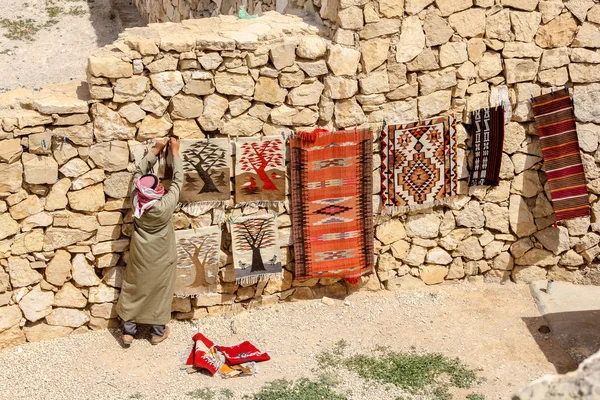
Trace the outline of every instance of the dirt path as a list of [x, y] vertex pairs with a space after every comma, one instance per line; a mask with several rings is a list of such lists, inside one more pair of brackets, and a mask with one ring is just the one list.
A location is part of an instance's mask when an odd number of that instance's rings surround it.
[[[216, 389], [231, 388], [237, 398], [255, 391], [266, 382], [281, 378], [294, 379], [305, 376], [316, 376], [311, 370], [317, 366], [315, 355], [330, 348], [340, 339], [347, 340], [353, 352], [366, 352], [376, 345], [384, 345], [398, 351], [409, 351], [413, 346], [422, 351], [439, 352], [451, 357], [458, 357], [472, 368], [482, 368], [480, 375], [487, 379], [474, 390], [455, 392], [457, 400], [474, 391], [485, 395], [486, 400], [505, 399], [531, 381], [543, 375], [558, 372], [553, 361], [561, 372], [576, 367], [571, 359], [550, 338], [538, 333], [537, 328], [543, 323], [526, 286], [508, 285], [504, 286], [460, 284], [394, 292], [358, 293], [329, 306], [318, 300], [284, 304], [250, 311], [231, 317], [209, 317], [193, 323], [171, 323], [172, 337], [155, 348], [145, 340], [136, 340], [130, 349], [122, 349], [109, 332], [103, 331], [40, 343], [27, 344], [18, 349], [0, 352], [0, 399], [126, 399], [137, 393], [143, 394], [145, 399], [188, 399], [187, 392], [204, 387]], [[198, 329], [217, 343], [227, 345], [249, 340], [271, 354], [273, 360], [261, 364], [258, 376], [225, 381], [200, 374], [189, 375], [178, 368], [192, 335]], [[350, 379], [343, 385], [354, 390], [353, 400], [395, 398], [376, 393], [382, 389]]]
[[[74, 80], [85, 80], [86, 76], [85, 71], [89, 52], [116, 40], [119, 32], [117, 19], [114, 12], [111, 12], [108, 0], [0, 0], [0, 66], [0, 93], [21, 87], [33, 89], [49, 84]], [[10, 27], [16, 30], [12, 33], [17, 37], [10, 39], [4, 35], [11, 35]]]

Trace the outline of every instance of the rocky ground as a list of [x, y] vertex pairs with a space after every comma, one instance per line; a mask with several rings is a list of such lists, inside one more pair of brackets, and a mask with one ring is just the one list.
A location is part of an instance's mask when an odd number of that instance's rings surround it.
[[[315, 356], [341, 339], [348, 341], [352, 352], [366, 352], [379, 344], [397, 351], [408, 351], [414, 347], [423, 352], [440, 352], [448, 356], [461, 358], [470, 368], [480, 368], [485, 381], [478, 387], [464, 391], [454, 391], [455, 399], [464, 399], [468, 393], [484, 394], [486, 400], [506, 399], [532, 381], [546, 374], [573, 370], [576, 366], [553, 340], [551, 336], [540, 334], [537, 329], [544, 324], [525, 285], [495, 285], [451, 284], [403, 291], [370, 293], [362, 292], [349, 296], [345, 301], [333, 301], [329, 306], [320, 300], [287, 303], [250, 311], [230, 317], [208, 317], [192, 323], [172, 323], [172, 337], [157, 347], [151, 346], [147, 340], [136, 340], [130, 349], [122, 349], [112, 333], [103, 331], [26, 345], [0, 353], [0, 397], [15, 399], [112, 399], [145, 398], [189, 399], [187, 393], [198, 388], [231, 389], [238, 400], [243, 394], [257, 391], [264, 383], [280, 378], [296, 379], [305, 376], [317, 376]], [[261, 364], [258, 376], [237, 380], [223, 380], [200, 374], [189, 375], [178, 367], [190, 343], [190, 337], [198, 330], [220, 344], [234, 344], [247, 339], [269, 353], [273, 360]], [[353, 400], [396, 398], [397, 393], [388, 393], [378, 385], [366, 384], [345, 373], [343, 389], [353, 389]]]
[[117, 38], [119, 31], [117, 16], [111, 9], [108, 0], [0, 0], [0, 68], [2, 75], [0, 82], [0, 93], [21, 87], [35, 89], [49, 84], [71, 80], [85, 80], [85, 71], [89, 52], [112, 42]]

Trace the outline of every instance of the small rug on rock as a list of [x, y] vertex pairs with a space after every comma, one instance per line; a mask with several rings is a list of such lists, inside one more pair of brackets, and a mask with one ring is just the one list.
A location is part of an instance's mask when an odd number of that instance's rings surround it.
[[320, 130], [308, 133], [303, 132], [291, 139], [291, 166], [293, 235], [295, 258], [295, 279], [305, 279], [332, 277], [345, 278], [352, 282], [373, 271], [372, 147], [372, 132], [366, 129], [331, 132]]
[[257, 372], [256, 362], [269, 361], [270, 357], [266, 352], [262, 352], [249, 342], [245, 341], [235, 346], [220, 346], [216, 345], [209, 339], [200, 333], [193, 335], [193, 345], [190, 353], [185, 362], [181, 368], [186, 370], [191, 373], [203, 370], [208, 371], [212, 376], [217, 375], [223, 378], [232, 378], [253, 375]]
[[265, 280], [272, 276], [281, 277], [282, 269], [278, 239], [278, 235], [275, 215], [271, 214], [243, 216], [230, 219], [230, 223], [232, 235], [233, 258], [236, 276], [236, 283], [241, 284], [251, 284]]
[[235, 179], [236, 201], [237, 206], [250, 204], [267, 207], [275, 203], [285, 201], [285, 145], [282, 137], [270, 136], [272, 137], [261, 137], [237, 138], [236, 145]]
[[457, 194], [458, 187], [456, 125], [454, 118], [450, 116], [446, 116], [424, 121], [395, 125], [388, 125], [382, 130], [381, 159], [381, 190], [383, 213], [390, 214], [429, 207], [440, 204], [448, 198]]
[[499, 183], [499, 176], [501, 164], [504, 136], [504, 108], [502, 107], [480, 109], [472, 112], [471, 117], [472, 122], [469, 131], [471, 135], [474, 159], [473, 168], [470, 175], [469, 186], [486, 185], [497, 186]]
[[176, 245], [178, 257], [177, 264], [177, 274], [175, 284], [175, 296], [180, 297], [192, 296], [205, 293], [216, 292], [218, 283], [218, 274], [221, 240], [221, 230], [219, 226], [214, 226], [205, 228], [182, 230], [176, 231]]
[[572, 103], [568, 93], [565, 89], [533, 98], [532, 106], [544, 160], [544, 169], [547, 175], [556, 221], [571, 219], [590, 215], [590, 210], [586, 180], [579, 149], [576, 127]]

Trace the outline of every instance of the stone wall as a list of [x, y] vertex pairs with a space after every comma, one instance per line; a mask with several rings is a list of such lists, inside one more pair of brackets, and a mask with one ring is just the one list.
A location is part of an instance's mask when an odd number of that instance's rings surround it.
[[[325, 24], [317, 27], [299, 18], [268, 12], [259, 19], [243, 20], [230, 16], [129, 29], [117, 42], [89, 56], [88, 83], [75, 88], [60, 85], [34, 93], [15, 91], [0, 96], [0, 209], [0, 347], [116, 325], [114, 307], [127, 258], [128, 240], [132, 220], [128, 192], [133, 164], [151, 140], [171, 134], [189, 138], [265, 135], [324, 127], [329, 129], [370, 125], [374, 131], [374, 189], [379, 187], [378, 129], [382, 120], [404, 122], [450, 113], [466, 121], [468, 109], [506, 104], [507, 120], [500, 186], [468, 188], [469, 140], [463, 126], [458, 126], [461, 193], [450, 205], [394, 217], [376, 216], [376, 273], [352, 287], [337, 279], [294, 281], [288, 205], [277, 210], [286, 269], [283, 280], [246, 287], [236, 286], [230, 251], [230, 236], [224, 227], [218, 294], [173, 301], [173, 318], [188, 319], [223, 312], [233, 312], [279, 301], [344, 296], [354, 290], [376, 290], [449, 281], [524, 282], [547, 278], [571, 281], [597, 280], [596, 258], [600, 253], [600, 226], [595, 218], [599, 210], [600, 172], [597, 167], [600, 111], [596, 106], [598, 94], [599, 30], [595, 23], [600, 7], [552, 1], [494, 4], [442, 0], [417, 2], [345, 0], [338, 4], [323, 1], [319, 12]], [[593, 216], [552, 226], [554, 220], [529, 98], [567, 83], [574, 97], [582, 155], [588, 177]], [[216, 211], [196, 217], [180, 212], [174, 216], [177, 230], [220, 223], [225, 217]], [[261, 211], [248, 207], [227, 212], [250, 214]], [[374, 195], [377, 210], [381, 201]]]
[[141, 14], [145, 21], [152, 23], [161, 22], [179, 22], [188, 19], [214, 17], [220, 15], [237, 15], [242, 5], [251, 14], [257, 14], [276, 9], [276, 4], [277, 0], [133, 0], [134, 4]]

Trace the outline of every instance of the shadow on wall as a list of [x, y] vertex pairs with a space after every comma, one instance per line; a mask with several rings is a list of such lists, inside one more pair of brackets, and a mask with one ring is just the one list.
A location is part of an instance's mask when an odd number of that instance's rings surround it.
[[575, 370], [580, 362], [600, 350], [600, 310], [556, 313], [548, 314], [543, 317], [525, 317], [523, 320], [538, 345], [548, 360], [556, 367], [557, 373], [562, 374]]

